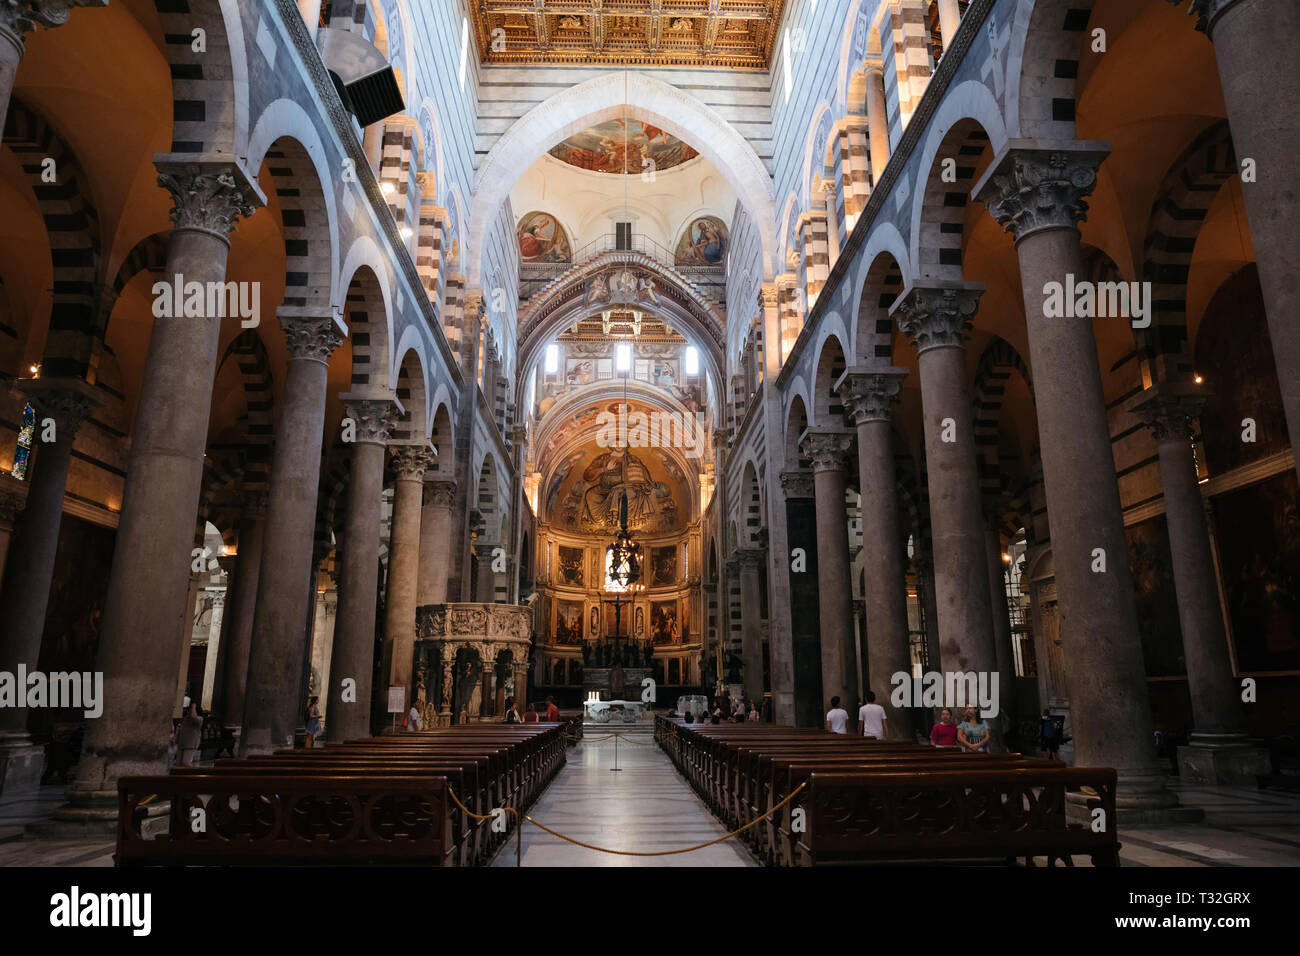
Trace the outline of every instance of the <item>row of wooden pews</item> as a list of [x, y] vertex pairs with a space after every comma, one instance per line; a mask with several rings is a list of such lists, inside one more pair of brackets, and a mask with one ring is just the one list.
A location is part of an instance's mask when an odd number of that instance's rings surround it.
[[[769, 865], [786, 866], [843, 863], [930, 862], [976, 859], [1005, 861], [1042, 856], [1072, 865], [1071, 855], [1087, 854], [1095, 865], [1118, 865], [1119, 844], [1115, 826], [1115, 770], [1069, 767], [1060, 762], [1007, 754], [983, 754], [764, 724], [686, 724], [679, 718], [656, 718], [655, 739], [712, 810], [732, 830], [752, 824], [741, 836], [758, 857]], [[1080, 793], [1094, 822], [1091, 826], [1066, 819], [1066, 792]], [[779, 805], [802, 784], [806, 787], [784, 806]], [[773, 815], [754, 823], [778, 805]]]
[[177, 768], [170, 775], [125, 777], [118, 781], [117, 866], [196, 865], [403, 864], [468, 866], [484, 864], [518, 822], [510, 812], [491, 817], [497, 807], [525, 811], [564, 764], [567, 741], [581, 734], [581, 713], [562, 715], [561, 722], [523, 725], [466, 724], [239, 759], [220, 759], [211, 767]]

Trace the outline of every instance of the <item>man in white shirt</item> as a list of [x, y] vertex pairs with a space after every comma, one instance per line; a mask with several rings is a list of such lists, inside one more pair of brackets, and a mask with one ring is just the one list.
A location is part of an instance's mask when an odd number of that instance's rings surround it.
[[876, 703], [876, 694], [868, 689], [866, 693], [866, 701], [859, 710], [858, 717], [863, 736], [872, 737], [878, 740], [885, 740], [885, 729], [886, 713], [883, 707]]
[[422, 722], [420, 712], [417, 706], [413, 703], [408, 714], [408, 732], [419, 732], [422, 728]]
[[840, 699], [837, 695], [831, 698], [831, 708], [826, 715], [825, 730], [831, 733], [847, 734], [848, 713], [840, 705]]

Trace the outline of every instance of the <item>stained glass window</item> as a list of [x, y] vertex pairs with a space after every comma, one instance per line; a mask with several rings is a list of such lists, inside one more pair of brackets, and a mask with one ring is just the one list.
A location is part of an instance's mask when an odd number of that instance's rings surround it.
[[36, 421], [35, 409], [28, 403], [24, 408], [11, 474], [20, 480], [25, 480], [28, 468]]

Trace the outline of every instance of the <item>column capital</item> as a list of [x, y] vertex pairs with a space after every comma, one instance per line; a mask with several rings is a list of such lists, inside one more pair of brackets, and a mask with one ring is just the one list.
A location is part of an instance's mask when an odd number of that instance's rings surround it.
[[84, 421], [104, 402], [96, 389], [82, 379], [68, 377], [36, 378], [19, 379], [13, 386], [33, 407], [39, 417], [52, 417], [65, 435], [73, 435]]
[[1209, 390], [1192, 385], [1161, 384], [1146, 389], [1129, 402], [1128, 409], [1143, 420], [1157, 441], [1176, 439], [1191, 441], [1193, 434], [1190, 420], [1199, 416], [1209, 395]]
[[812, 472], [804, 470], [782, 471], [779, 476], [784, 498], [789, 499], [810, 499], [814, 497], [814, 481]]
[[890, 422], [891, 417], [891, 407], [898, 399], [903, 381], [908, 374], [908, 369], [899, 367], [872, 368], [866, 367], [855, 367], [846, 370], [834, 385], [855, 425], [876, 421]]
[[1187, 4], [1189, 15], [1197, 17], [1196, 29], [1207, 34], [1213, 40], [1212, 31], [1220, 17], [1229, 9], [1237, 5], [1241, 0], [1187, 0], [1166, 0], [1174, 4]]
[[742, 573], [747, 570], [754, 571], [761, 571], [766, 565], [766, 550], [759, 548], [739, 548], [733, 553]]
[[425, 503], [438, 507], [449, 510], [454, 503], [457, 486], [456, 481], [443, 478], [437, 478], [425, 481]]
[[241, 509], [245, 517], [256, 519], [265, 518], [268, 502], [268, 495], [266, 491], [260, 490], [245, 490], [240, 497], [241, 503]]
[[251, 216], [255, 209], [265, 204], [265, 198], [255, 181], [241, 166], [230, 159], [179, 154], [156, 154], [153, 161], [158, 171], [158, 184], [170, 192], [172, 199], [170, 215], [174, 230], [190, 230], [208, 233], [226, 244], [238, 218]]
[[761, 305], [765, 308], [774, 308], [778, 306], [780, 291], [780, 284], [775, 282], [761, 284], [759, 290], [758, 294]]
[[801, 455], [813, 461], [813, 474], [832, 471], [845, 471], [847, 466], [846, 457], [852, 445], [852, 435], [849, 431], [836, 428], [809, 428], [804, 431], [800, 441]]
[[935, 281], [928, 285], [914, 285], [901, 295], [889, 311], [897, 320], [899, 327], [920, 354], [932, 348], [949, 347], [963, 348], [967, 333], [977, 312], [979, 300], [985, 288], [983, 284], [958, 281]]
[[1056, 143], [1013, 139], [994, 160], [971, 194], [985, 204], [991, 215], [1011, 233], [1017, 243], [1039, 231], [1053, 229], [1077, 229], [1077, 224], [1086, 218], [1088, 206], [1085, 199], [1096, 186], [1098, 168], [1110, 151], [1109, 144], [1092, 141], [1064, 141]]
[[329, 357], [345, 338], [342, 321], [334, 312], [282, 306], [276, 312], [286, 339], [290, 360], [304, 360], [327, 364]]
[[723, 429], [714, 429], [712, 436], [713, 448], [724, 451], [728, 450], [730, 442], [727, 431]]
[[390, 465], [398, 480], [408, 480], [423, 481], [424, 475], [436, 462], [436, 454], [426, 442], [418, 444], [397, 444], [389, 446], [390, 458]]
[[466, 317], [475, 316], [481, 320], [485, 315], [484, 298], [483, 291], [476, 289], [468, 289], [464, 291], [463, 304], [464, 314]]
[[74, 7], [83, 6], [105, 6], [108, 0], [0, 0], [0, 34], [7, 34], [21, 41], [23, 35], [39, 26], [49, 29], [63, 25], [67, 22]]
[[355, 422], [355, 436], [353, 441], [358, 444], [365, 443], [386, 445], [396, 421], [403, 411], [400, 405], [394, 398], [365, 398], [349, 394], [340, 396], [344, 403], [344, 414]]

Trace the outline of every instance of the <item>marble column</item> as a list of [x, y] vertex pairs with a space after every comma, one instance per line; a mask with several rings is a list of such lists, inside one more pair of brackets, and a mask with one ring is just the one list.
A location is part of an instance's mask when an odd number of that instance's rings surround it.
[[857, 428], [865, 582], [865, 656], [867, 663], [867, 686], [888, 711], [886, 730], [889, 739], [909, 740], [913, 737], [914, 713], [890, 706], [893, 675], [901, 673], [910, 678], [912, 674], [907, 616], [905, 558], [899, 511], [891, 421], [891, 406], [896, 403], [907, 369], [889, 368], [849, 368], [835, 385]]
[[264, 491], [246, 491], [242, 496], [237, 551], [229, 579], [230, 583], [220, 655], [222, 659], [218, 689], [214, 696], [214, 708], [233, 730], [238, 744], [242, 740], [247, 681], [255, 611], [263, 550], [267, 496]]
[[453, 688], [454, 668], [454, 651], [447, 643], [440, 646], [441, 654], [440, 666], [441, 684], [441, 694], [439, 703], [438, 720], [439, 726], [449, 726], [452, 721], [452, 708], [454, 692]]
[[[5, 613], [0, 616], [0, 670], [14, 673], [18, 664], [36, 670], [53, 576], [71, 453], [78, 428], [100, 403], [94, 388], [81, 380], [33, 378], [24, 380], [17, 386], [37, 412], [34, 445], [36, 451], [29, 474], [29, 491], [14, 539], [15, 552], [23, 557], [11, 566], [0, 597]], [[0, 707], [0, 732], [24, 733], [28, 717], [26, 707]], [[48, 419], [53, 421], [52, 441], [44, 441]]]
[[479, 544], [474, 547], [473, 558], [477, 563], [477, 582], [475, 600], [480, 603], [493, 603], [495, 594], [495, 587], [496, 577], [492, 567], [493, 563], [493, 554], [497, 546], [493, 544]]
[[16, 74], [25, 50], [25, 35], [38, 25], [48, 30], [66, 23], [73, 8], [79, 6], [105, 6], [108, 0], [4, 0], [0, 5], [0, 130], [5, 126], [8, 104], [14, 85]]
[[[971, 402], [965, 368], [965, 341], [984, 286], [960, 281], [929, 280], [929, 285], [914, 284], [890, 309], [917, 351], [922, 394], [940, 654], [943, 672], [986, 675], [998, 672], [993, 637], [990, 595]], [[1000, 749], [1001, 731], [998, 721], [990, 721], [993, 749]], [[957, 700], [958, 708], [975, 702]]]
[[[406, 700], [413, 700], [412, 681], [421, 536], [421, 515], [424, 475], [436, 459], [427, 443], [423, 445], [390, 445], [390, 460], [395, 482], [387, 581], [384, 659], [388, 687], [399, 686], [406, 688]], [[379, 690], [386, 697], [386, 687]]]
[[761, 624], [761, 590], [760, 575], [765, 567], [765, 550], [755, 549], [738, 549], [741, 614], [741, 623], [744, 693], [751, 701], [761, 701], [764, 693]]
[[22, 512], [29, 489], [25, 482], [9, 474], [0, 474], [0, 587], [3, 583], [4, 574], [17, 515]]
[[1178, 803], [1154, 754], [1154, 732], [1104, 394], [1091, 320], [1067, 320], [1045, 314], [1048, 284], [1086, 275], [1077, 224], [1087, 212], [1085, 198], [1096, 184], [1096, 170], [1108, 151], [1104, 143], [1066, 143], [1042, 150], [1025, 141], [1012, 141], [993, 162], [973, 193], [1014, 236], [1021, 275], [1043, 472], [1077, 765], [1114, 767], [1118, 775], [1117, 805], [1122, 819], [1134, 823], [1197, 817], [1196, 812], [1173, 813]]
[[[789, 631], [791, 635], [791, 691], [790, 717], [783, 719], [774, 711], [775, 722], [807, 727], [821, 727], [826, 709], [821, 698], [822, 683], [819, 644], [820, 618], [814, 475], [807, 471], [786, 471], [779, 474], [780, 500], [784, 502], [786, 525], [789, 532], [781, 568], [788, 595]], [[774, 627], [784, 613], [780, 605], [770, 599], [770, 621]]]
[[857, 681], [853, 673], [856, 666], [852, 610], [852, 594], [845, 499], [846, 481], [846, 456], [851, 446], [850, 432], [832, 428], [813, 428], [805, 431], [801, 441], [801, 455], [813, 462], [818, 556], [818, 587], [823, 695], [823, 710], [829, 710], [832, 696], [839, 696], [845, 709], [850, 711], [850, 725], [855, 721], [853, 706]]
[[885, 96], [883, 70], [879, 65], [871, 65], [866, 72], [866, 108], [868, 123], [868, 135], [871, 159], [872, 185], [878, 184], [890, 157], [890, 148], [886, 100]]
[[400, 408], [392, 399], [351, 399], [345, 395], [345, 414], [356, 423], [339, 573], [339, 599], [330, 669], [328, 701], [331, 717], [327, 731], [329, 741], [337, 743], [370, 735], [371, 684], [373, 672], [385, 447]]
[[959, 26], [961, 15], [957, 0], [937, 0], [941, 35], [943, 48], [945, 53], [950, 46]]
[[1005, 732], [1016, 732], [1016, 702], [1015, 681], [1016, 675], [1009, 610], [1006, 591], [1005, 568], [1000, 533], [996, 525], [997, 517], [985, 514], [985, 553], [989, 580], [992, 632], [1001, 694], [999, 719]]
[[[221, 325], [221, 316], [179, 315], [155, 317], [143, 374], [126, 475], [122, 507], [100, 636], [97, 666], [104, 674], [104, 714], [89, 723], [75, 782], [69, 788], [70, 805], [55, 812], [60, 822], [101, 825], [116, 818], [116, 779], [123, 774], [151, 774], [162, 770], [173, 702], [168, 694], [189, 644], [180, 640], [190, 608], [185, 607]], [[252, 178], [233, 162], [186, 161], [183, 157], [161, 156], [154, 160], [160, 171], [159, 183], [172, 193], [172, 227], [164, 275], [182, 283], [225, 282], [230, 233], [237, 219], [265, 201]]]
[[1145, 420], [1157, 441], [1174, 581], [1193, 718], [1190, 746], [1179, 748], [1180, 780], [1212, 784], [1254, 782], [1257, 775], [1272, 772], [1266, 749], [1247, 746], [1240, 682], [1234, 677], [1205, 509], [1199, 487], [1193, 450], [1191, 420], [1199, 417], [1207, 391], [1192, 385], [1169, 384], [1152, 387], [1137, 396], [1131, 409]]
[[450, 480], [434, 479], [425, 482], [423, 506], [420, 517], [419, 570], [417, 588], [417, 606], [446, 603], [450, 553], [448, 545], [451, 536], [452, 510], [455, 501], [456, 483]]
[[1295, 319], [1300, 310], [1300, 246], [1294, 239], [1296, 223], [1300, 221], [1300, 191], [1295, 188], [1295, 157], [1300, 154], [1300, 125], [1293, 110], [1279, 105], [1300, 102], [1300, 45], [1293, 41], [1300, 33], [1300, 3], [1264, 0], [1191, 0], [1190, 11], [1198, 17], [1197, 27], [1212, 40], [1237, 161], [1253, 160], [1256, 180], [1242, 183], [1242, 194], [1247, 213], [1292, 448], [1300, 447], [1300, 324]]
[[329, 308], [281, 307], [277, 312], [288, 348], [288, 361], [272, 461], [262, 564], [258, 582], [245, 702], [242, 745], [248, 754], [268, 753], [279, 747], [293, 747], [295, 730], [306, 703], [299, 694], [307, 647], [307, 628], [314, 594], [312, 569], [317, 495], [324, 425], [329, 357], [343, 340], [342, 324]]

